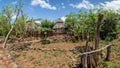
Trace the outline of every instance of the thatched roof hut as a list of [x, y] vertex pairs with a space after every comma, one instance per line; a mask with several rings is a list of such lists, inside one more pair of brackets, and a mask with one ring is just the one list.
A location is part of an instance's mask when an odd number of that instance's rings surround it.
[[41, 29], [40, 24], [35, 22], [31, 22], [31, 20], [30, 20], [28, 21], [27, 21], [26, 25], [26, 29], [28, 33], [28, 34], [33, 35], [33, 34], [36, 35], [41, 33]]
[[65, 33], [66, 26], [65, 25], [62, 19], [58, 19], [54, 27], [53, 28], [53, 32], [56, 33], [60, 34], [61, 33]]
[[61, 20], [63, 19], [58, 19], [54, 27], [53, 28], [53, 29], [57, 29], [66, 28], [66, 27], [63, 21]]

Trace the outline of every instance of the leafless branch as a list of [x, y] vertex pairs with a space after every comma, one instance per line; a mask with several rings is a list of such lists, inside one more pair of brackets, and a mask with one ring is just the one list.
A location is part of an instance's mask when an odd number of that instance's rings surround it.
[[111, 45], [107, 45], [104, 47], [103, 48], [92, 51], [88, 52], [80, 53], [76, 56], [80, 56], [90, 54], [94, 53], [99, 52], [109, 47], [109, 46], [113, 46], [113, 44], [109, 44]]

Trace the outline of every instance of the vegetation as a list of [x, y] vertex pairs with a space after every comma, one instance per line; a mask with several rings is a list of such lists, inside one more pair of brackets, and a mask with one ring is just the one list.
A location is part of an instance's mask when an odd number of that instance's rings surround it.
[[41, 23], [41, 27], [42, 29], [41, 30], [43, 35], [44, 35], [43, 37], [46, 41], [47, 36], [48, 38], [49, 33], [53, 32], [52, 31], [53, 25], [54, 27], [54, 22], [52, 22], [48, 20], [43, 20]]
[[44, 44], [50, 44], [50, 41], [48, 40], [42, 40], [41, 43], [42, 44], [46, 45]]
[[[17, 42], [17, 44], [15, 44], [15, 46], [20, 45], [20, 48], [21, 46], [23, 51], [24, 49], [22, 48], [26, 48], [26, 52], [24, 52], [22, 53], [22, 57], [24, 57], [24, 61], [26, 59], [29, 61], [33, 62], [33, 64], [36, 64], [40, 66], [42, 63], [41, 55], [42, 57], [44, 54], [44, 58], [42, 59], [47, 59], [54, 58], [55, 60], [60, 57], [64, 57], [67, 56], [67, 58], [65, 60], [67, 59], [67, 65], [71, 68], [75, 67], [74, 66], [74, 62], [70, 60], [68, 62], [68, 58], [71, 58], [71, 56], [66, 55], [66, 53], [67, 51], [71, 51], [73, 50], [69, 49], [73, 47], [69, 46], [68, 47], [69, 50], [67, 50], [67, 47], [65, 47], [66, 43], [62, 44], [64, 42], [62, 42], [60, 43], [61, 47], [54, 46], [57, 43], [53, 43], [57, 39], [52, 38], [49, 37], [52, 36], [56, 36], [58, 35], [54, 35], [53, 30], [55, 23], [54, 21], [39, 19], [31, 19], [26, 15], [22, 9], [24, 5], [24, 1], [20, 1], [20, 5], [17, 5], [19, 6], [9, 4], [4, 7], [2, 11], [0, 11], [0, 36], [4, 38], [6, 37], [6, 36], [9, 32], [11, 30], [10, 36], [8, 36], [8, 40], [11, 46], [11, 43], [15, 43]], [[65, 25], [67, 29], [66, 32], [65, 36], [70, 36], [72, 39], [72, 35], [79, 43], [80, 41], [84, 43], [85, 41], [85, 44], [80, 44], [82, 45], [86, 45], [86, 48], [82, 47], [82, 49], [78, 49], [83, 51], [84, 52], [91, 51], [99, 48], [99, 39], [100, 39], [106, 43], [100, 42], [101, 45], [108, 43], [112, 43], [115, 39], [118, 39], [117, 43], [118, 42], [120, 41], [120, 12], [118, 11], [114, 12], [116, 11], [101, 9], [92, 9], [90, 10], [85, 12], [80, 10], [78, 13], [73, 13], [73, 12], [67, 15], [66, 16]], [[103, 61], [103, 58], [99, 64], [101, 68], [107, 68], [110, 66], [110, 62], [107, 61]], [[59, 67], [62, 68], [66, 63], [61, 63], [58, 61], [51, 60], [55, 62], [49, 62], [51, 65], [52, 67], [56, 62], [56, 64], [60, 64]], [[40, 38], [42, 39], [37, 39], [37, 44], [40, 43], [37, 47], [35, 44], [36, 44], [36, 40], [32, 39], [33, 36], [33, 38], [37, 37], [35, 35], [35, 33], [38, 34], [38, 38], [40, 34]], [[18, 55], [16, 51], [11, 51], [10, 54], [13, 57], [18, 57], [19, 53]], [[23, 42], [29, 42], [31, 45], [27, 47], [26, 45], [22, 46], [21, 44], [18, 44]], [[34, 53], [32, 53], [36, 51], [38, 51], [36, 54], [40, 53], [40, 57], [37, 59]], [[114, 63], [113, 66], [115, 67], [120, 67], [120, 63], [118, 60], [115, 65]], [[91, 46], [89, 43], [89, 40], [92, 44], [94, 40], [95, 46], [93, 45], [91, 45], [95, 48], [90, 48]], [[83, 58], [81, 62], [82, 64], [82, 61], [87, 59], [87, 61], [89, 57], [86, 58], [86, 55], [81, 57]], [[92, 54], [91, 58], [92, 57], [96, 60], [96, 58], [98, 54], [97, 53], [93, 56]], [[36, 25], [36, 20], [38, 20], [42, 23], [37, 24]], [[15, 20], [11, 18], [15, 15], [16, 16]], [[66, 37], [64, 39], [68, 40], [70, 39]], [[34, 55], [28, 55], [29, 52]], [[31, 39], [27, 39], [25, 38], [26, 36]], [[55, 47], [49, 46], [49, 45], [51, 44]], [[87, 50], [87, 47], [89, 46], [89, 49], [91, 50]], [[100, 15], [102, 16], [101, 20], [98, 19], [100, 19]], [[31, 33], [31, 37], [26, 35], [30, 35]], [[51, 39], [54, 41], [52, 43], [51, 40]], [[30, 41], [30, 40], [34, 40], [35, 41]], [[12, 26], [14, 26], [13, 28], [12, 30]], [[72, 45], [76, 44], [78, 43], [75, 43]], [[43, 46], [46, 45], [48, 45], [48, 46]], [[39, 30], [40, 32], [40, 33], [38, 32]], [[74, 48], [76, 48], [75, 45]], [[23, 52], [22, 51], [18, 51], [21, 52]], [[100, 38], [99, 36], [100, 33]], [[30, 46], [33, 45], [35, 46]], [[9, 50], [9, 45], [8, 48]], [[49, 54], [50, 56], [47, 55]], [[72, 56], [73, 58], [73, 53]], [[33, 33], [34, 35], [32, 35]], [[7, 40], [6, 38], [5, 40]], [[63, 39], [61, 40], [63, 41]], [[44, 45], [42, 45], [43, 43]], [[12, 47], [14, 47], [13, 45]], [[96, 62], [98, 61], [94, 61]], [[31, 28], [28, 28], [29, 27]], [[38, 28], [39, 27], [41, 28]], [[62, 52], [59, 52], [60, 51]], [[97, 66], [97, 63], [96, 64]]]

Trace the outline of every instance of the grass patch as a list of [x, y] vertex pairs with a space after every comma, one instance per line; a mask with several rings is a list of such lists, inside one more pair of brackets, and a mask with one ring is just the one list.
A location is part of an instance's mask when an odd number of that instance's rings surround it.
[[75, 67], [74, 66], [72, 61], [70, 61], [69, 63], [68, 61], [68, 66], [71, 68]]
[[41, 44], [45, 45], [46, 44], [50, 44], [50, 41], [48, 40], [43, 40], [42, 39]]
[[59, 52], [57, 51], [55, 51], [53, 55], [53, 56], [58, 57], [59, 56]]

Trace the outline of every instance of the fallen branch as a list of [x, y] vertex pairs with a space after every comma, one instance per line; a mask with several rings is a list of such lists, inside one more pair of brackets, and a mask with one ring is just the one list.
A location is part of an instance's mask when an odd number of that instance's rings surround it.
[[90, 54], [94, 53], [99, 52], [109, 47], [109, 46], [113, 46], [113, 44], [109, 44], [111, 45], [107, 45], [104, 47], [103, 48], [92, 51], [88, 52], [80, 53], [76, 56], [80, 56]]

